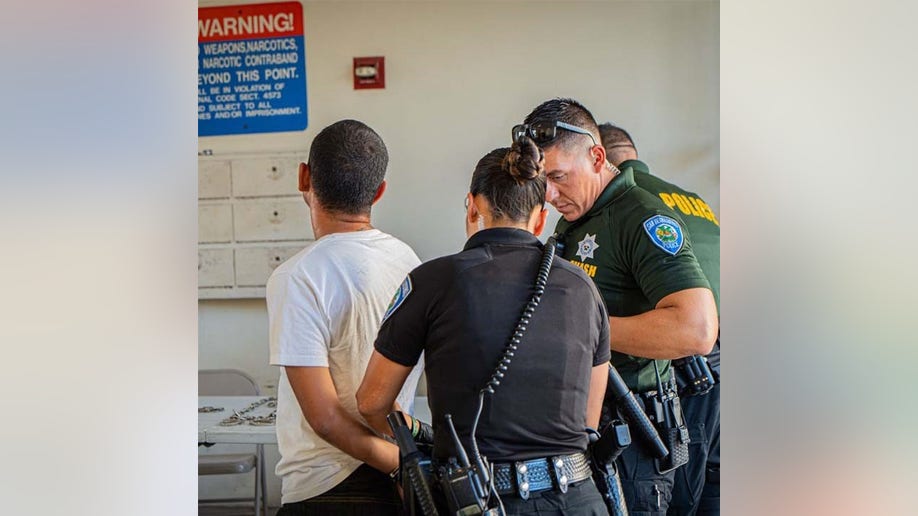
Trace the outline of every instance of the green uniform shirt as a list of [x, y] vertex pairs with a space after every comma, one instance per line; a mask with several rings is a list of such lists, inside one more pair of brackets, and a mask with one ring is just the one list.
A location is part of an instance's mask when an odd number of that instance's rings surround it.
[[647, 165], [640, 160], [628, 160], [620, 164], [621, 168], [631, 167], [634, 171], [634, 179], [638, 186], [659, 197], [668, 206], [680, 215], [693, 244], [693, 251], [710, 284], [719, 311], [719, 282], [720, 274], [719, 263], [720, 253], [719, 242], [720, 234], [719, 221], [708, 204], [696, 193], [690, 192], [651, 174]]
[[[632, 167], [626, 167], [609, 183], [589, 211], [571, 224], [562, 218], [556, 228], [557, 240], [564, 245], [562, 256], [586, 271], [595, 283], [611, 316], [631, 316], [650, 311], [664, 296], [690, 288], [711, 288], [693, 253], [691, 243], [677, 215], [665, 205], [662, 199], [636, 186]], [[612, 362], [634, 393], [657, 388], [657, 381], [653, 361], [612, 351]], [[662, 379], [666, 381], [671, 377], [670, 360], [657, 360]]]

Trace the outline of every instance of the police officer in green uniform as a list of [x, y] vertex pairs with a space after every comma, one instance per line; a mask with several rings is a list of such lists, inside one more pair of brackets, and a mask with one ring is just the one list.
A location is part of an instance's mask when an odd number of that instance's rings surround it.
[[[719, 221], [708, 204], [698, 195], [651, 174], [648, 166], [639, 160], [635, 144], [626, 130], [605, 122], [599, 127], [608, 162], [621, 169], [632, 168], [637, 185], [658, 197], [681, 217], [692, 240], [694, 253], [711, 286], [719, 312], [719, 278], [720, 236]], [[689, 463], [676, 471], [673, 498], [669, 511], [669, 515], [701, 515], [710, 516], [719, 514], [719, 392], [720, 386], [718, 381], [708, 392], [702, 394], [686, 388], [680, 390], [681, 404], [691, 438]], [[720, 337], [708, 357], [697, 358], [707, 361], [715, 379], [720, 375]], [[689, 385], [689, 368], [676, 361], [673, 372], [681, 385]]]
[[[672, 378], [670, 360], [710, 352], [717, 336], [718, 321], [715, 301], [709, 284], [692, 250], [691, 241], [674, 213], [660, 199], [635, 185], [633, 168], [620, 170], [608, 163], [595, 119], [583, 105], [571, 99], [553, 99], [538, 105], [512, 133], [515, 139], [524, 134], [535, 140], [545, 152], [545, 168], [548, 180], [546, 198], [563, 216], [555, 229], [563, 256], [587, 272], [599, 289], [609, 314], [612, 361], [631, 390], [649, 400], [663, 384], [668, 391]], [[638, 442], [623, 451], [618, 463], [625, 497], [631, 516], [665, 515], [671, 498], [674, 471], [660, 472], [658, 465]]]

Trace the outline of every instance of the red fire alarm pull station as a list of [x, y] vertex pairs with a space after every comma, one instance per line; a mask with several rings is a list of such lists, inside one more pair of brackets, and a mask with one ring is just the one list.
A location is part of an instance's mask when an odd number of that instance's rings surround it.
[[378, 56], [376, 57], [354, 57], [353, 62], [354, 89], [385, 88], [385, 74], [384, 57]]

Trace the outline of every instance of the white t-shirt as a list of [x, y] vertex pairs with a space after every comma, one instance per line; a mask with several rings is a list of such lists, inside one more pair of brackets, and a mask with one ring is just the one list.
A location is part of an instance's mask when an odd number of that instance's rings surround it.
[[[280, 366], [320, 366], [329, 368], [341, 405], [361, 422], [355, 396], [364, 375], [381, 321], [389, 303], [410, 271], [420, 264], [420, 260], [408, 245], [388, 234], [374, 230], [329, 234], [311, 244], [279, 266], [268, 279], [266, 296], [269, 322], [270, 364]], [[281, 367], [278, 388], [277, 417], [277, 435], [281, 459], [275, 471], [282, 480], [282, 503], [292, 503], [317, 496], [333, 488], [353, 472], [362, 463], [319, 437], [307, 422], [292, 390], [283, 367]], [[409, 376], [396, 401], [407, 411], [413, 411], [414, 394], [423, 366], [420, 362]]]

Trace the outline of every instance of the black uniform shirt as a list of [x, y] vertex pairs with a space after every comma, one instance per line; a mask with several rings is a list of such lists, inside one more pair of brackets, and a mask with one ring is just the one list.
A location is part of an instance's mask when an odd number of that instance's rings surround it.
[[[435, 433], [434, 457], [442, 460], [455, 454], [443, 416], [449, 412], [467, 452], [480, 389], [486, 385], [532, 293], [542, 254], [542, 244], [530, 232], [509, 228], [497, 228], [480, 231], [470, 238], [462, 252], [427, 262], [411, 272], [390, 307], [374, 346], [382, 355], [402, 365], [413, 366], [424, 351], [429, 399]], [[498, 463], [586, 450], [585, 415], [592, 367], [607, 362], [610, 357], [607, 314], [596, 288], [583, 271], [558, 257], [554, 262], [545, 291], [505, 375], [493, 395], [487, 395], [476, 435], [481, 453]]]

